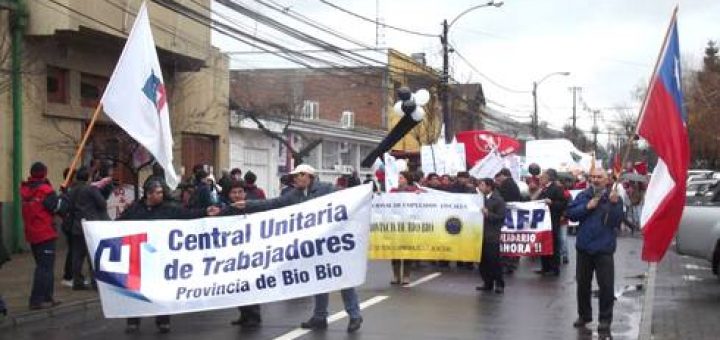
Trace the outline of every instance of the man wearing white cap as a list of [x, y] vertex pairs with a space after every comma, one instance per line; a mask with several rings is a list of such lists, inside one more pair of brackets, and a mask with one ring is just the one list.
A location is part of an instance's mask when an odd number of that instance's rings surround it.
[[[296, 204], [334, 192], [334, 188], [332, 184], [323, 182], [316, 180], [315, 170], [312, 166], [305, 164], [299, 164], [290, 174], [293, 176], [294, 186], [290, 191], [283, 195], [273, 199], [265, 200], [244, 200], [231, 204], [238, 209], [244, 209], [248, 212], [254, 212], [270, 210]], [[341, 289], [341, 293], [345, 308], [350, 318], [347, 329], [348, 332], [355, 332], [360, 328], [363, 321], [360, 312], [358, 298], [354, 288]], [[301, 324], [301, 328], [312, 329], [327, 329], [327, 324], [329, 297], [328, 293], [315, 295], [315, 305], [313, 316], [307, 321]]]

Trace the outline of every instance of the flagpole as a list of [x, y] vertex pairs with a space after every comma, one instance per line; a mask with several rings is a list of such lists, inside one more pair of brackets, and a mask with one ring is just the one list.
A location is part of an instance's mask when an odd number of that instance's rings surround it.
[[93, 129], [99, 115], [99, 113], [102, 107], [102, 103], [100, 101], [96, 107], [87, 129], [79, 145], [71, 164], [68, 172], [61, 187], [66, 189], [71, 179], [74, 175], [75, 169], [84, 149], [86, 143]]

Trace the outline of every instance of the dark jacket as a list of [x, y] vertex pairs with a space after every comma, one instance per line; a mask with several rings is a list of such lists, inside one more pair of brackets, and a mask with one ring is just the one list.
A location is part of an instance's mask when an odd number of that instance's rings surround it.
[[509, 177], [504, 180], [502, 184], [498, 188], [498, 190], [505, 202], [517, 202], [522, 201], [522, 197], [519, 188], [517, 184], [513, 178]]
[[306, 190], [304, 190], [293, 188], [285, 194], [273, 199], [265, 200], [248, 200], [246, 203], [246, 211], [251, 212], [264, 211], [283, 207], [296, 204], [334, 192], [334, 186], [331, 184], [314, 180]]
[[620, 224], [623, 216], [623, 205], [621, 200], [614, 204], [610, 202], [607, 193], [603, 194], [599, 204], [595, 209], [587, 210], [587, 204], [593, 197], [594, 188], [590, 188], [579, 193], [575, 199], [570, 204], [567, 210], [566, 215], [570, 220], [579, 222], [579, 225], [576, 238], [576, 249], [592, 254], [601, 253], [614, 253], [616, 246], [616, 230], [620, 228]]
[[76, 181], [70, 189], [68, 195], [70, 202], [70, 213], [73, 219], [73, 223], [71, 228], [71, 232], [76, 235], [83, 235], [81, 221], [84, 219], [90, 221], [105, 221], [110, 220], [107, 210], [107, 204], [106, 200], [99, 189], [82, 181]]
[[565, 197], [563, 193], [563, 189], [559, 187], [556, 183], [552, 182], [550, 185], [542, 189], [542, 191], [538, 198], [538, 200], [550, 199], [551, 201], [549, 208], [551, 216], [552, 228], [554, 229], [560, 227], [560, 221], [568, 205], [568, 201]]
[[151, 220], [174, 219], [188, 219], [201, 218], [206, 216], [206, 211], [202, 209], [187, 209], [182, 207], [178, 204], [176, 202], [167, 200], [155, 206], [148, 206], [144, 198], [135, 202], [131, 206], [124, 210], [117, 220]]
[[500, 239], [500, 232], [505, 220], [506, 204], [502, 197], [497, 190], [489, 195], [489, 197], [485, 196], [485, 207], [488, 211], [488, 215], [484, 216], [483, 239], [485, 243], [491, 242], [498, 243]]
[[[213, 202], [213, 191], [216, 191], [214, 184], [209, 184], [202, 182], [196, 185], [194, 194], [191, 198], [190, 203], [190, 207], [193, 209], [205, 209], [214, 204], [220, 203], [218, 202]], [[217, 197], [219, 200], [220, 196], [217, 192], [214, 193], [217, 194]]]

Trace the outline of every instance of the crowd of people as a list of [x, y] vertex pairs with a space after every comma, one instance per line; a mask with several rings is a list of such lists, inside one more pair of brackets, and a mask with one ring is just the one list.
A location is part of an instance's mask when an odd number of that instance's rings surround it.
[[[537, 272], [544, 276], [559, 276], [563, 263], [568, 264], [567, 231], [570, 219], [579, 223], [577, 242], [578, 318], [574, 325], [581, 327], [592, 320], [589, 301], [591, 279], [595, 271], [600, 288], [600, 327], [607, 330], [612, 317], [613, 254], [616, 232], [624, 218], [628, 224], [622, 205], [626, 201], [638, 203], [638, 196], [645, 189], [637, 183], [629, 182], [620, 186], [614, 185], [614, 178], [598, 168], [587, 174], [563, 175], [552, 169], [541, 169], [535, 163], [529, 167], [530, 175], [523, 179], [528, 190], [521, 190], [509, 169], [503, 169], [493, 178], [474, 178], [464, 171], [454, 176], [405, 171], [399, 175], [399, 186], [386, 192], [420, 192], [430, 189], [456, 193], [479, 194], [485, 196], [483, 254], [478, 267], [484, 284], [476, 289], [501, 294], [505, 288], [504, 275], [511, 274], [517, 267], [519, 258], [502, 258], [499, 253], [500, 235], [505, 218], [506, 202], [543, 200], [550, 210], [554, 250], [552, 255], [543, 256]], [[26, 239], [31, 246], [36, 265], [29, 303], [30, 310], [49, 308], [60, 304], [54, 297], [54, 277], [53, 272], [58, 229], [64, 234], [68, 250], [64, 265], [63, 284], [75, 290], [97, 289], [97, 285], [93, 277], [81, 222], [110, 220], [107, 210], [107, 201], [115, 184], [111, 165], [105, 164], [92, 167], [83, 166], [73, 172], [70, 186], [55, 191], [47, 178], [48, 169], [42, 162], [32, 164], [29, 178], [21, 185], [22, 207]], [[173, 192], [166, 184], [162, 167], [154, 165], [152, 174], [144, 181], [142, 198], [128, 206], [116, 220], [190, 219], [207, 216], [228, 216], [269, 210], [295, 204], [342, 189], [366, 183], [373, 183], [375, 192], [385, 192], [384, 174], [381, 170], [361, 181], [357, 172], [337, 178], [334, 184], [320, 182], [313, 167], [302, 163], [281, 179], [281, 196], [268, 199], [264, 190], [256, 185], [257, 177], [252, 171], [243, 172], [238, 168], [227, 171], [216, 182], [207, 165], [194, 166], [191, 176]], [[360, 328], [363, 321], [354, 288], [340, 291], [350, 319], [347, 330], [353, 332]], [[320, 294], [315, 297], [315, 307], [312, 317], [300, 326], [309, 329], [322, 329], [327, 327], [328, 294]], [[232, 324], [250, 328], [258, 327], [262, 322], [260, 305], [239, 307], [240, 315]], [[392, 261], [393, 284], [407, 284], [410, 280], [410, 268], [419, 264], [398, 259]], [[157, 316], [156, 324], [160, 332], [170, 332], [170, 316]], [[140, 318], [127, 319], [127, 332], [135, 332], [139, 330]], [[476, 264], [459, 262], [458, 268], [473, 269]], [[570, 190], [582, 190], [574, 200]], [[439, 261], [435, 265], [449, 267], [449, 262]]]

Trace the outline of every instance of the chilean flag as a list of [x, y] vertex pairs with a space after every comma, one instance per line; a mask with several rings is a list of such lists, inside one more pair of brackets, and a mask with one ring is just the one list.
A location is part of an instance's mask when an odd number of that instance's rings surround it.
[[656, 152], [659, 158], [648, 187], [641, 215], [644, 241], [642, 259], [648, 262], [659, 262], [663, 257], [678, 227], [685, 203], [686, 177], [689, 161], [689, 144], [686, 126], [687, 118], [683, 105], [677, 24], [677, 7], [676, 7], [655, 72], [650, 81], [649, 88], [637, 126], [637, 134], [644, 138]]

